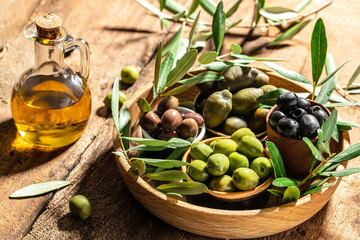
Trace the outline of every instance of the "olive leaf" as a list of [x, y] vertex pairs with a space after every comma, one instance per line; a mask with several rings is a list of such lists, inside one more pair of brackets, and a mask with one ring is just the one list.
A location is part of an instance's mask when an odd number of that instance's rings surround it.
[[321, 128], [323, 133], [323, 140], [324, 142], [328, 142], [330, 139], [335, 128], [337, 122], [337, 118], [338, 114], [336, 109], [334, 109], [330, 115], [324, 123]]
[[167, 78], [172, 68], [174, 60], [174, 57], [172, 53], [169, 53], [165, 59], [161, 64], [160, 66], [158, 83], [156, 89], [156, 94], [154, 95], [155, 97], [161, 92], [164, 90], [167, 80]]
[[197, 195], [205, 192], [209, 189], [203, 183], [197, 182], [179, 182], [177, 183], [163, 184], [155, 188], [158, 190], [164, 193], [175, 193], [173, 192], [183, 195]]
[[225, 13], [223, 10], [223, 3], [221, 0], [217, 6], [216, 11], [213, 18], [212, 25], [212, 30], [213, 34], [212, 34], [215, 47], [217, 53], [219, 53], [222, 45], [225, 32], [225, 23], [226, 18]]
[[244, 0], [239, 0], [237, 1], [236, 1], [234, 5], [226, 12], [226, 18], [228, 18], [232, 16], [237, 10], [239, 6], [243, 1]]
[[286, 177], [286, 172], [281, 155], [275, 144], [269, 141], [267, 141], [266, 144], [266, 146], [269, 152], [271, 157], [271, 161], [273, 166], [275, 178]]
[[307, 25], [312, 21], [310, 20], [307, 20], [300, 22], [294, 26], [287, 30], [282, 34], [269, 42], [272, 44], [278, 44], [286, 40], [288, 40], [292, 38], [297, 34]]
[[176, 62], [181, 58], [182, 58], [185, 53], [187, 52], [188, 40], [189, 39], [184, 39], [180, 38], [180, 39], [174, 47], [175, 48], [172, 48], [171, 52], [174, 56], [174, 60], [172, 68], [174, 68], [176, 66]]
[[294, 9], [294, 11], [299, 12], [305, 8], [312, 0], [304, 0], [300, 2]]
[[336, 124], [339, 126], [343, 126], [354, 127], [360, 128], [360, 124], [355, 122], [342, 120], [337, 120]]
[[[191, 47], [194, 34], [195, 33], [197, 24], [199, 19], [200, 13], [200, 11], [197, 15], [197, 16], [191, 28], [189, 35], [189, 41], [187, 51], [189, 51]], [[198, 2], [198, 5], [200, 0], [194, 0], [193, 5], [196, 2]]]
[[112, 93], [111, 109], [114, 123], [116, 129], [119, 134], [120, 134], [119, 119], [119, 78], [118, 75], [115, 79], [113, 86]]
[[150, 111], [151, 109], [150, 105], [149, 104], [145, 98], [140, 98], [137, 100], [137, 104], [141, 112], [142, 113], [146, 113]]
[[160, 71], [163, 46], [163, 45], [161, 40], [158, 46], [156, 58], [155, 63], [154, 79], [153, 88], [153, 96], [156, 97], [157, 95], [158, 84]]
[[179, 94], [186, 91], [196, 85], [196, 82], [192, 82], [194, 83], [191, 83], [179, 86], [174, 88], [170, 90], [165, 92], [163, 95], [166, 96], [171, 96]]
[[240, 46], [236, 44], [231, 44], [232, 56], [235, 55], [233, 54], [240, 55], [242, 51], [242, 50], [241, 46]]
[[324, 104], [325, 107], [330, 108], [338, 107], [349, 106], [355, 106], [360, 105], [360, 102], [348, 102], [344, 103], [340, 102], [341, 103], [328, 103]]
[[284, 177], [281, 177], [274, 179], [272, 183], [274, 186], [279, 187], [283, 187], [298, 186], [300, 184], [300, 180], [299, 182], [298, 180]]
[[245, 55], [238, 54], [234, 53], [235, 54], [231, 54], [231, 56], [236, 57], [234, 58], [245, 60], [262, 61], [285, 61], [287, 60], [277, 59], [272, 59], [257, 57], [253, 57]]
[[307, 137], [303, 137], [303, 141], [307, 144], [311, 151], [314, 158], [319, 161], [323, 161], [324, 160], [322, 156], [319, 152], [318, 150], [313, 144]]
[[323, 137], [323, 133], [322, 129], [318, 129], [318, 134], [317, 149], [320, 149], [318, 150], [323, 151], [329, 154], [330, 154], [330, 151], [329, 142], [324, 141]]
[[341, 163], [350, 160], [359, 156], [360, 154], [360, 142], [356, 143], [357, 144], [352, 145], [336, 155], [328, 161], [331, 163]]
[[349, 169], [345, 169], [336, 171], [328, 172], [324, 172], [318, 173], [318, 175], [323, 176], [329, 177], [330, 176], [338, 177], [342, 177], [357, 173], [359, 173], [360, 172], [360, 168], [347, 168]]
[[123, 151], [121, 149], [120, 151], [114, 152], [112, 152], [112, 153], [121, 157], [125, 159], [126, 159], [126, 157]]
[[176, 64], [175, 68], [169, 73], [167, 80], [166, 86], [171, 86], [177, 83], [188, 71], [192, 66], [196, 60], [198, 51], [196, 49], [192, 49], [184, 54], [184, 56], [177, 61]]
[[[175, 1], [171, 0], [166, 0], [164, 1], [165, 5], [164, 3], [164, 8], [170, 12], [175, 14], [183, 12], [187, 12], [187, 9], [183, 6]], [[160, 1], [162, 0], [158, 0]]]
[[186, 13], [186, 11], [182, 11], [184, 12], [176, 13], [177, 14], [173, 15], [172, 20], [177, 21], [178, 21], [182, 18], [185, 17]]
[[209, 71], [205, 71], [191, 78], [187, 79], [186, 79], [179, 81], [179, 83], [184, 84], [196, 83], [197, 84], [206, 82], [211, 81], [219, 81], [224, 79], [224, 77], [216, 72]]
[[275, 189], [268, 189], [267, 191], [273, 194], [278, 197], [282, 198], [283, 196], [283, 192], [279, 190]]
[[124, 146], [124, 150], [127, 150], [129, 147], [129, 141], [123, 138], [130, 136], [130, 132], [131, 118], [129, 110], [127, 106], [125, 105], [124, 104], [120, 111], [120, 115], [119, 119], [121, 119], [121, 121], [119, 123], [119, 129], [121, 136], [121, 140]]
[[304, 192], [308, 191], [309, 190], [313, 189], [321, 185], [330, 179], [330, 177], [326, 177], [328, 178], [325, 178], [314, 183], [309, 186]]
[[164, 146], [150, 146], [142, 144], [143, 145], [140, 145], [130, 148], [129, 151], [161, 151], [166, 149], [166, 147]]
[[[153, 173], [148, 173], [143, 176], [146, 178], [148, 178], [152, 180], [161, 181], [170, 181], [183, 180], [187, 180], [188, 178], [187, 174], [180, 170], [167, 170], [165, 171]], [[179, 160], [178, 162], [180, 162]]]
[[326, 35], [325, 26], [322, 19], [320, 17], [317, 21], [313, 30], [311, 41], [311, 52], [312, 68], [313, 82], [316, 87], [318, 85], [318, 81], [320, 77], [325, 63], [327, 48], [327, 39]]
[[[201, 0], [193, 0], [192, 4], [187, 15], [190, 15], [195, 12], [195, 11], [198, 7], [200, 4]], [[199, 15], [198, 13], [197, 20], [199, 16]]]
[[332, 135], [332, 138], [337, 142], [341, 141], [340, 140], [340, 131], [338, 125], [336, 125], [334, 131]]
[[337, 181], [332, 181], [334, 182], [327, 183], [315, 188], [313, 188], [309, 190], [304, 192], [303, 195], [305, 196], [312, 193], [316, 192], [322, 189], [327, 188], [335, 184], [336, 182]]
[[216, 60], [216, 59], [218, 56], [217, 52], [215, 51], [210, 51], [203, 53], [198, 59], [199, 63], [202, 64], [209, 64]]
[[256, 27], [259, 21], [261, 16], [260, 13], [260, 11], [263, 7], [264, 9], [265, 1], [266, 0], [255, 0], [256, 8], [256, 12], [253, 22], [253, 27]]
[[185, 24], [184, 22], [178, 31], [171, 40], [166, 46], [163, 50], [162, 52], [162, 56], [165, 56], [170, 50], [171, 52], [173, 51], [175, 47], [178, 43], [184, 30], [184, 26]]
[[282, 94], [286, 92], [288, 92], [288, 90], [280, 88], [277, 89], [272, 91], [271, 91], [257, 98], [256, 101], [262, 104], [272, 106], [276, 104], [278, 97]]
[[164, 9], [166, 0], [159, 0], [160, 4], [160, 11], [162, 11]]
[[123, 137], [123, 138], [137, 143], [142, 144], [149, 146], [168, 146], [172, 144], [167, 141], [152, 139], [139, 138], [133, 137]]
[[135, 160], [130, 162], [131, 169], [135, 172], [136, 172], [137, 175], [142, 176], [144, 173], [145, 175], [146, 170], [146, 166], [144, 162], [140, 160]]
[[359, 76], [360, 74], [360, 65], [359, 65], [351, 77], [346, 87], [346, 91], [352, 84], [353, 86], [353, 84]]
[[178, 138], [172, 138], [167, 141], [172, 144], [171, 145], [171, 146], [176, 148], [181, 147], [187, 147], [191, 145], [192, 141], [189, 141], [184, 139]]
[[[335, 74], [322, 86], [320, 91], [318, 95], [316, 96], [315, 101], [321, 104], [323, 104], [327, 103], [329, 99], [335, 88], [337, 79], [337, 74]], [[326, 72], [328, 76], [329, 76], [331, 72], [333, 72], [336, 68], [336, 64], [334, 59], [331, 53], [328, 53], [326, 59], [325, 64], [326, 68]]]
[[262, 63], [266, 64], [265, 65], [277, 72], [284, 77], [294, 81], [300, 82], [308, 84], [311, 84], [309, 80], [308, 80], [300, 74], [294, 71], [290, 70], [287, 69], [277, 64], [270, 62], [266, 61]]
[[271, 7], [263, 8], [259, 10], [259, 14], [266, 18], [267, 19], [269, 19], [273, 21], [276, 21], [288, 19], [299, 17], [299, 14], [295, 11], [291, 9], [279, 6], [275, 6]]
[[214, 15], [216, 11], [217, 6], [216, 5], [214, 2], [215, 1], [209, 0], [201, 0], [200, 3], [201, 7], [208, 13], [212, 16], [214, 16]]
[[[163, 13], [158, 9], [149, 3], [148, 1], [144, 0], [135, 0], [146, 9], [153, 13], [154, 14], [160, 17], [161, 18], [167, 18], [169, 19], [172, 18], [168, 15]], [[168, 2], [168, 0], [165, 1]]]
[[67, 186], [73, 183], [69, 181], [64, 181], [58, 180], [56, 181], [49, 181], [38, 183], [31, 184], [16, 191], [9, 196], [9, 198], [21, 198], [38, 196]]
[[350, 94], [359, 94], [360, 93], [360, 89], [356, 89], [354, 90], [348, 90], [347, 93]]
[[178, 160], [174, 160], [166, 159], [168, 160], [160, 159], [142, 158], [133, 158], [134, 160], [138, 160], [142, 161], [147, 164], [158, 167], [166, 169], [170, 169], [175, 167], [179, 167], [188, 165], [190, 163], [180, 161]]
[[166, 158], [168, 159], [175, 159], [180, 160], [185, 152], [187, 151], [188, 147], [179, 147], [175, 148], [171, 154]]
[[250, 63], [253, 61], [249, 61], [243, 60], [242, 63], [231, 61], [219, 61], [213, 62], [209, 64], [201, 65], [204, 67], [210, 70], [217, 71], [223, 71], [227, 69], [232, 66], [251, 67], [249, 66], [245, 65]]
[[228, 30], [236, 26], [241, 22], [242, 22], [243, 19], [240, 19], [230, 24], [227, 28], [227, 30]]
[[335, 75], [337, 71], [341, 68], [350, 61], [347, 61], [344, 63], [336, 69], [321, 81], [318, 85], [319, 86], [323, 85], [325, 83]]

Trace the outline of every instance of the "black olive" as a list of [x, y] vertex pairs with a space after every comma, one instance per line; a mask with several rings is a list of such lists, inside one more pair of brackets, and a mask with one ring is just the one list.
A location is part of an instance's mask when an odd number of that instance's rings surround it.
[[307, 111], [311, 105], [311, 103], [307, 100], [303, 98], [299, 97], [297, 103], [297, 108], [299, 108], [303, 109]]
[[304, 114], [307, 114], [307, 111], [305, 109], [301, 108], [297, 108], [292, 112], [291, 116], [296, 119], [300, 119]]
[[317, 135], [317, 131], [320, 127], [320, 125], [318, 121], [313, 115], [309, 114], [305, 114], [300, 118], [299, 123], [301, 127], [301, 131], [303, 136], [312, 138], [316, 136]]
[[272, 127], [276, 129], [277, 127], [278, 121], [281, 119], [286, 117], [286, 115], [282, 112], [279, 110], [275, 110], [270, 114], [269, 119], [269, 123]]
[[277, 104], [281, 111], [288, 113], [292, 110], [296, 108], [298, 100], [298, 98], [296, 94], [292, 92], [287, 92], [280, 95], [277, 100]]
[[283, 118], [279, 120], [277, 127], [278, 133], [286, 137], [291, 138], [297, 138], [298, 136], [300, 127], [299, 123], [295, 120], [290, 118]]

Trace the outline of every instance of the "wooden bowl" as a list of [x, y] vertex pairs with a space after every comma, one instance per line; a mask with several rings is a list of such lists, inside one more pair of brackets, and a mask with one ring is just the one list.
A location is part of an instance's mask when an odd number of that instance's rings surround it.
[[[306, 177], [309, 173], [313, 156], [310, 149], [306, 143], [301, 139], [294, 139], [285, 137], [281, 135], [269, 125], [269, 117], [272, 112], [276, 109], [278, 109], [278, 105], [274, 105], [267, 114], [266, 119], [266, 124], [268, 140], [274, 143], [279, 150], [281, 154], [287, 174], [292, 177], [298, 178], [302, 178]], [[308, 100], [312, 106], [317, 105], [321, 107], [330, 115], [331, 113], [328, 109], [321, 104], [311, 100]], [[317, 141], [317, 137], [309, 139], [314, 145]]]
[[[225, 192], [217, 191], [209, 189], [206, 193], [220, 200], [232, 202], [242, 201], [247, 200], [256, 196], [262, 193], [268, 189], [272, 182], [273, 178], [271, 175], [270, 177], [260, 184], [253, 189], [245, 191], [229, 192]], [[211, 138], [201, 141], [206, 144], [210, 144], [213, 141], [219, 139], [228, 139], [231, 137], [213, 137], [215, 138]], [[190, 156], [190, 149], [188, 149], [185, 153], [182, 159], [183, 162], [189, 162], [191, 161]], [[189, 166], [182, 166], [181, 168], [186, 174]], [[269, 152], [265, 149], [264, 148], [264, 152], [266, 156], [266, 157], [270, 158], [270, 156]], [[192, 181], [192, 178], [188, 180]]]
[[[127, 186], [136, 199], [149, 211], [164, 221], [182, 230], [201, 235], [218, 238], [253, 238], [271, 235], [290, 229], [300, 224], [308, 219], [318, 212], [329, 200], [335, 191], [341, 181], [340, 177], [333, 186], [300, 198], [298, 201], [279, 206], [275, 206], [248, 210], [226, 210], [200, 206], [181, 200], [175, 198], [158, 191], [151, 186], [144, 180], [131, 170], [130, 166], [126, 159], [116, 156], [116, 160], [121, 174]], [[149, 84], [142, 90], [134, 94], [127, 102], [131, 116], [132, 136], [141, 137], [141, 131], [135, 124], [140, 113], [135, 101], [140, 97], [151, 99], [151, 92], [152, 84]], [[285, 79], [269, 73], [270, 79], [270, 84], [293, 91], [300, 92], [309, 91], [305, 86]], [[340, 136], [340, 142], [331, 144], [332, 152], [339, 152], [350, 145], [349, 136], [347, 132], [342, 132]], [[197, 89], [192, 89], [179, 96], [183, 100], [191, 101], [197, 93]], [[121, 148], [116, 131], [114, 130], [113, 140], [115, 152], [121, 150]]]

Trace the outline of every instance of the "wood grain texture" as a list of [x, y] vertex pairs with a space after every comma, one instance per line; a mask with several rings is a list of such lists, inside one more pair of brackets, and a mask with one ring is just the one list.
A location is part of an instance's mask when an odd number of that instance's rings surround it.
[[[127, 189], [117, 168], [114, 157], [111, 153], [112, 145], [112, 121], [107, 110], [103, 108], [102, 100], [111, 89], [115, 77], [124, 65], [133, 64], [141, 68], [141, 75], [136, 84], [126, 90], [128, 97], [153, 79], [154, 59], [157, 44], [160, 39], [167, 41], [180, 26], [170, 23], [169, 28], [170, 32], [161, 31], [159, 20], [151, 15], [133, 0], [111, 1], [73, 1], [27, 0], [11, 1], [1, 0], [0, 17], [0, 45], [5, 45], [8, 50], [0, 59], [0, 235], [2, 239], [56, 239], [204, 239], [208, 238], [188, 233], [171, 226], [152, 215], [135, 200]], [[50, 11], [59, 14], [64, 21], [64, 25], [72, 36], [85, 38], [90, 43], [91, 57], [91, 66], [89, 83], [93, 101], [91, 118], [86, 130], [80, 140], [67, 148], [49, 152], [26, 144], [17, 134], [11, 117], [10, 106], [11, 90], [18, 77], [25, 69], [33, 64], [33, 44], [22, 36], [24, 27], [33, 22], [37, 14]], [[308, 221], [293, 229], [264, 239], [357, 239], [360, 235], [360, 183], [355, 175], [344, 178], [331, 200], [321, 211]], [[329, 51], [333, 54], [338, 65], [348, 60], [352, 60], [339, 73], [339, 81], [345, 83], [359, 63], [358, 58], [360, 54], [360, 32], [354, 30], [360, 20], [358, 13], [360, 2], [356, 0], [335, 1], [329, 8], [319, 14], [324, 20], [327, 31]], [[289, 59], [281, 65], [299, 72], [306, 77], [311, 78], [311, 67], [309, 45], [311, 33], [314, 21], [292, 40], [279, 47], [261, 50], [255, 56]], [[76, 180], [74, 185], [51, 194], [36, 198], [9, 201], [8, 196], [16, 190], [30, 183], [54, 179]], [[94, 211], [90, 219], [82, 222], [70, 216], [67, 201], [77, 193], [86, 195], [92, 203]], [[241, 43], [249, 30], [234, 29], [225, 38], [223, 53], [229, 52], [230, 43]], [[360, 122], [360, 108], [338, 108], [342, 119]], [[244, 24], [249, 23], [252, 12], [253, 1], [247, 0], [241, 6], [237, 16], [244, 18]], [[64, 61], [76, 68], [79, 55], [74, 52]], [[354, 128], [351, 132], [351, 142], [356, 144], [360, 139], [359, 130]], [[283, 0], [270, 0], [266, 4], [283, 5]], [[358, 158], [349, 163], [349, 167], [360, 166], [360, 162]], [[191, 1], [181, 0], [180, 2], [190, 6]], [[293, 0], [290, 4], [296, 5], [297, 1]], [[225, 10], [232, 0], [225, 4]], [[213, 49], [211, 42], [208, 48]], [[155, 5], [157, 0], [151, 1]], [[129, 86], [122, 86], [123, 90]]]

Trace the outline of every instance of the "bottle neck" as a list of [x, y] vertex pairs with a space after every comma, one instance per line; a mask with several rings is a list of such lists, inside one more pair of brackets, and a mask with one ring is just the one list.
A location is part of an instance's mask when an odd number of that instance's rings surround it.
[[63, 42], [62, 42], [58, 44], [50, 45], [52, 44], [43, 44], [39, 42], [35, 41], [35, 67], [38, 68], [45, 63], [50, 63], [55, 64], [62, 68], [64, 64], [64, 46]]

